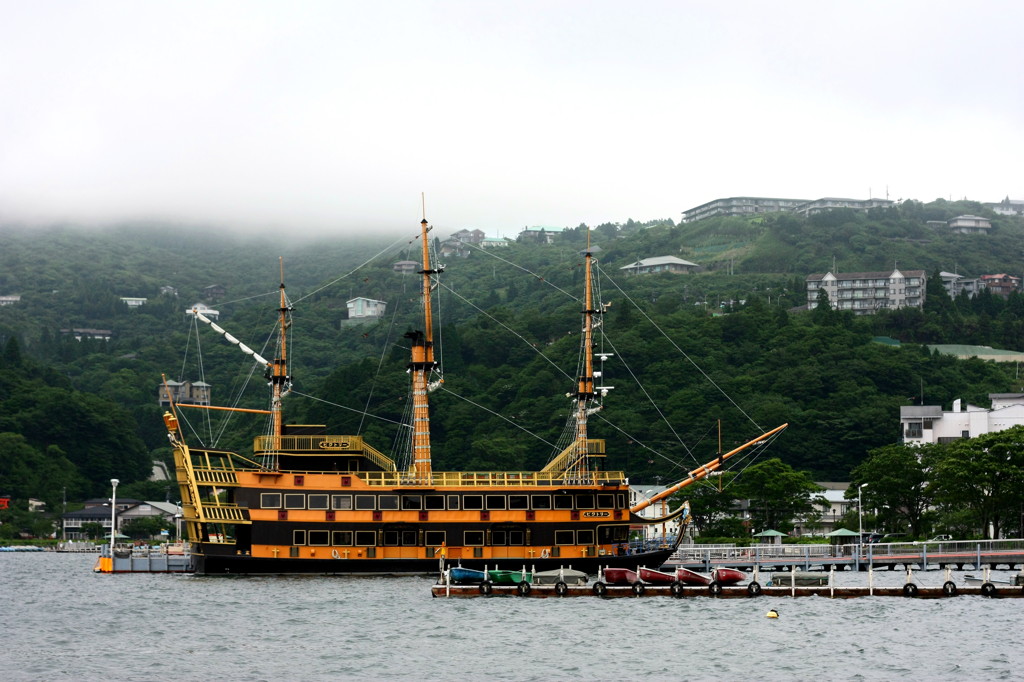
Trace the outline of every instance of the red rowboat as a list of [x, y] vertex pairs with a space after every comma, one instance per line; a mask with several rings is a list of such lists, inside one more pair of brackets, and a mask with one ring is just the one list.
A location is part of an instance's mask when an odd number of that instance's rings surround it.
[[639, 567], [638, 572], [639, 577], [644, 583], [661, 584], [670, 584], [676, 581], [676, 576], [672, 574], [643, 567]]
[[730, 568], [717, 568], [713, 570], [714, 579], [721, 585], [733, 585], [746, 579], [747, 575], [742, 571]]
[[712, 580], [711, 576], [693, 571], [682, 567], [677, 567], [676, 572], [676, 578], [684, 584], [705, 586], [710, 584]]
[[629, 569], [608, 567], [604, 569], [604, 579], [607, 584], [616, 585], [632, 585], [638, 581], [637, 573]]

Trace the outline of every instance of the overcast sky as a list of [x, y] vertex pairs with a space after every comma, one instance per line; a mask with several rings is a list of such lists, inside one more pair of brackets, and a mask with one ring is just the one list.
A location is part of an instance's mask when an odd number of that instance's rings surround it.
[[421, 219], [420, 195], [425, 192], [427, 217], [437, 228], [513, 235], [525, 225], [567, 226], [671, 217], [714, 198], [743, 195], [797, 198], [844, 197], [1024, 199], [1024, 89], [1022, 85], [1024, 2], [946, 1], [628, 1], [245, 2], [0, 0], [0, 222], [166, 220], [319, 233], [410, 229]]

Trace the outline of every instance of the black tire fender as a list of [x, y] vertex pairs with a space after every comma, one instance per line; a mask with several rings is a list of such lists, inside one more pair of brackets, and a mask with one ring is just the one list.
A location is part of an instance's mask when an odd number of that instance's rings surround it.
[[994, 584], [990, 582], [986, 582], [981, 585], [981, 591], [982, 595], [989, 597], [995, 596], [997, 592], [996, 588]]
[[521, 596], [526, 596], [530, 594], [532, 587], [530, 583], [524, 580], [517, 584], [517, 593]]
[[747, 589], [748, 595], [752, 597], [760, 596], [762, 593], [762, 586], [757, 581], [753, 581], [748, 584]]
[[720, 595], [722, 591], [722, 586], [719, 581], [715, 580], [710, 583], [708, 587], [711, 594], [714, 595]]
[[593, 593], [598, 596], [602, 596], [606, 595], [607, 591], [607, 585], [603, 582], [598, 581], [593, 584], [592, 589]]
[[902, 589], [903, 595], [906, 597], [916, 597], [918, 593], [918, 586], [913, 583], [906, 583]]
[[946, 581], [942, 587], [943, 593], [947, 596], [955, 596], [957, 593], [957, 587], [955, 583], [951, 581]]
[[646, 588], [643, 582], [637, 582], [633, 583], [632, 588], [633, 593], [637, 596], [640, 596], [644, 594]]
[[564, 582], [560, 581], [555, 583], [555, 593], [559, 596], [565, 596], [568, 591], [568, 585]]
[[681, 581], [676, 581], [671, 584], [670, 589], [671, 593], [674, 597], [679, 598], [683, 596], [684, 592], [684, 587]]
[[484, 595], [490, 595], [493, 590], [493, 585], [489, 580], [485, 580], [479, 584], [479, 589], [480, 593]]

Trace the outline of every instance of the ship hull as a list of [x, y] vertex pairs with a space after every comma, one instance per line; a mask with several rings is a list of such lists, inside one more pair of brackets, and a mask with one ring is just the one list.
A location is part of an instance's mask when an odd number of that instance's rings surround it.
[[[325, 575], [382, 575], [401, 576], [437, 574], [440, 568], [439, 559], [404, 559], [400, 558], [351, 560], [255, 557], [240, 555], [192, 553], [194, 573], [198, 575], [271, 575], [294, 574]], [[543, 571], [567, 567], [597, 575], [599, 568], [625, 568], [636, 571], [640, 566], [662, 566], [672, 553], [671, 548], [647, 553], [616, 556], [534, 559], [461, 559], [459, 565], [477, 570], [492, 569], [519, 570], [526, 566], [528, 570]]]

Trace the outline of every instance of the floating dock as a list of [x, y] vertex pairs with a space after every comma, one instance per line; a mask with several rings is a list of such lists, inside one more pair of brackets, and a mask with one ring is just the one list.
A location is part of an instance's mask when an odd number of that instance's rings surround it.
[[93, 569], [96, 573], [189, 573], [193, 572], [192, 557], [187, 549], [175, 550], [180, 548], [171, 546], [168, 551], [151, 550], [147, 551], [136, 551], [115, 549], [113, 559], [111, 559], [109, 548], [103, 547]]
[[498, 597], [529, 598], [593, 597], [604, 598], [631, 598], [654, 597], [687, 598], [705, 597], [723, 599], [773, 597], [818, 597], [842, 599], [872, 596], [935, 599], [963, 596], [983, 596], [991, 598], [1024, 598], [1024, 587], [996, 585], [988, 583], [978, 586], [957, 586], [925, 587], [912, 583], [895, 587], [836, 587], [822, 586], [810, 587], [774, 586], [753, 588], [749, 585], [722, 587], [713, 590], [708, 587], [676, 587], [668, 585], [643, 585], [641, 590], [635, 585], [541, 585], [531, 585], [529, 590], [522, 590], [516, 585], [462, 585], [438, 583], [431, 587], [432, 597], [439, 598]]

